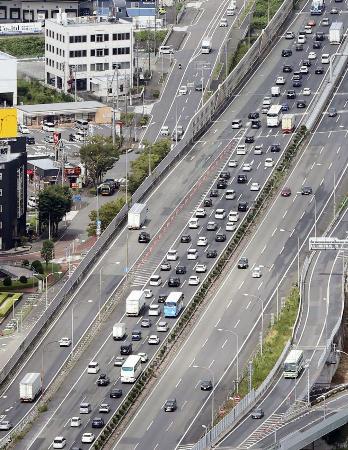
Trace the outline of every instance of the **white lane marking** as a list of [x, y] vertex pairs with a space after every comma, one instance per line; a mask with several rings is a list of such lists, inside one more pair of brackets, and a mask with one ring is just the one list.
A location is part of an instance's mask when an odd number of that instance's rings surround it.
[[246, 310], [250, 308], [249, 307], [251, 303], [251, 302], [250, 300], [246, 307]]
[[209, 365], [208, 367], [211, 368], [211, 367], [215, 361], [214, 358]]
[[151, 422], [148, 426], [146, 430], [147, 432], [149, 430], [153, 423], [153, 421], [151, 421]]
[[238, 324], [239, 326], [240, 320], [239, 318], [238, 320], [234, 326], [234, 328], [237, 328]]
[[244, 282], [243, 280], [238, 288], [238, 290], [240, 290], [244, 283]]
[[208, 340], [208, 338], [206, 338], [206, 339], [202, 345], [201, 349], [202, 348], [203, 348], [207, 342]]
[[223, 344], [222, 343], [221, 349], [223, 349], [226, 344], [228, 341], [228, 340], [227, 338]]
[[180, 378], [175, 387], [177, 388], [181, 382], [183, 380]]

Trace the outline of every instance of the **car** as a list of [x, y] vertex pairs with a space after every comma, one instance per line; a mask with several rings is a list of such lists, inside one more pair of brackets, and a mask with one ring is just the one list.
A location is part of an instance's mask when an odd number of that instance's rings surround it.
[[153, 275], [150, 277], [149, 284], [151, 286], [160, 286], [162, 282], [162, 280], [160, 276], [161, 275]]
[[219, 193], [218, 190], [214, 189], [213, 188], [210, 192], [210, 197], [214, 198], [219, 197]]
[[307, 105], [306, 101], [302, 100], [297, 101], [297, 105], [296, 103], [297, 108], [301, 109], [306, 108]]
[[264, 417], [264, 413], [263, 409], [259, 408], [257, 408], [253, 410], [251, 414], [251, 418], [254, 419], [262, 419]]
[[204, 91], [203, 90], [203, 82], [201, 79], [200, 81], [196, 81], [194, 84], [194, 87], [195, 91], [200, 92]]
[[295, 33], [291, 31], [287, 31], [285, 35], [285, 39], [286, 39], [290, 40], [295, 38]]
[[138, 239], [138, 243], [149, 243], [151, 240], [150, 234], [146, 232], [143, 231], [139, 234]]
[[336, 117], [337, 115], [337, 111], [335, 107], [330, 107], [332, 108], [329, 108], [328, 112], [328, 116], [331, 117]]
[[228, 200], [234, 200], [236, 196], [236, 194], [234, 190], [230, 189], [228, 190], [226, 190], [225, 195], [225, 199]]
[[200, 278], [198, 276], [194, 275], [193, 275], [189, 277], [188, 284], [194, 286], [199, 285], [200, 283]]
[[200, 236], [199, 238], [198, 236], [197, 246], [206, 246], [208, 243], [208, 241], [206, 237], [202, 236]]
[[149, 306], [148, 315], [150, 316], [154, 316], [156, 317], [160, 315], [160, 306], [156, 304], [150, 304]]
[[207, 269], [206, 265], [204, 264], [197, 264], [195, 268], [195, 272], [198, 273], [205, 273]]
[[303, 59], [302, 65], [307, 67], [311, 67], [312, 64], [310, 60], [306, 59], [304, 61]]
[[303, 92], [301, 93], [305, 96], [307, 96], [311, 95], [311, 89], [309, 88], [303, 88]]
[[231, 160], [229, 160], [228, 165], [230, 167], [237, 167], [238, 165], [238, 161], [233, 159]]
[[232, 232], [236, 230], [236, 224], [233, 222], [229, 221], [226, 223], [225, 230], [231, 232]]
[[284, 197], [290, 197], [291, 195], [291, 188], [287, 187], [284, 187], [281, 192], [281, 196]]
[[0, 423], [0, 430], [4, 430], [6, 431], [10, 430], [13, 426], [13, 424], [8, 420], [1, 420]]
[[259, 117], [259, 113], [257, 112], [252, 112], [248, 114], [248, 119], [258, 119]]
[[304, 30], [306, 34], [312, 34], [312, 26], [311, 26], [307, 24], [306, 26], [305, 24]]
[[203, 208], [197, 208], [196, 212], [195, 213], [196, 218], [202, 218], [206, 217], [206, 210]]
[[244, 257], [241, 257], [239, 260], [237, 265], [238, 269], [247, 269], [249, 267], [248, 258]]
[[224, 209], [219, 209], [221, 208], [217, 209], [216, 210], [214, 215], [215, 219], [224, 219], [226, 217], [226, 213]]
[[163, 262], [160, 266], [160, 270], [163, 271], [170, 271], [171, 269], [171, 264], [168, 262], [167, 261]]
[[284, 74], [285, 73], [291, 73], [292, 71], [293, 70], [291, 65], [284, 65], [282, 70]]
[[239, 174], [237, 177], [237, 183], [240, 184], [244, 184], [248, 182], [248, 179], [246, 174]]
[[302, 85], [301, 81], [297, 80], [295, 80], [292, 82], [292, 86], [295, 87], [301, 87]]
[[110, 384], [110, 381], [109, 376], [108, 378], [106, 374], [100, 374], [96, 382], [98, 386], [106, 386]]
[[61, 436], [58, 436], [54, 438], [53, 443], [52, 445], [53, 449], [63, 449], [66, 445], [66, 440], [65, 438]]
[[184, 85], [180, 87], [179, 90], [179, 95], [186, 95], [188, 93], [188, 89], [187, 86]]
[[261, 268], [259, 266], [255, 266], [252, 271], [252, 278], [260, 278], [262, 275]]
[[189, 235], [182, 235], [180, 240], [182, 244], [183, 243], [190, 243], [191, 241], [191, 236]]
[[209, 391], [213, 389], [213, 384], [211, 380], [205, 380], [201, 382], [200, 389], [204, 391]]
[[217, 186], [216, 184], [217, 189], [226, 189], [227, 185], [227, 181], [225, 179], [221, 178], [220, 178], [217, 183]]
[[217, 226], [216, 222], [212, 221], [209, 221], [206, 226], [206, 230], [209, 231], [213, 231], [217, 230], [218, 226]]
[[281, 150], [281, 148], [279, 144], [272, 144], [270, 147], [270, 152], [280, 152]]
[[233, 120], [231, 125], [232, 129], [240, 129], [242, 126], [242, 121], [240, 119], [237, 119]]
[[106, 414], [110, 412], [111, 409], [109, 404], [105, 403], [102, 403], [99, 408], [99, 413], [106, 413]]
[[276, 79], [276, 80], [275, 84], [278, 85], [284, 85], [286, 81], [284, 77], [282, 76], [278, 76]]
[[189, 220], [188, 227], [191, 229], [195, 229], [199, 228], [199, 219], [197, 218], [192, 218]]
[[35, 137], [33, 136], [26, 136], [26, 144], [29, 145], [34, 145], [35, 143]]
[[333, 8], [330, 10], [330, 14], [334, 15], [339, 14], [339, 10], [337, 8]]
[[169, 136], [170, 133], [169, 128], [167, 125], [163, 125], [160, 130], [160, 135], [163, 136]]
[[214, 250], [208, 250], [206, 254], [206, 257], [209, 258], [216, 258], [217, 256], [217, 250], [213, 249]]
[[186, 274], [187, 270], [186, 271], [186, 266], [178, 265], [176, 268], [175, 273], [178, 274]]
[[136, 329], [132, 331], [131, 338], [132, 341], [140, 341], [142, 337], [142, 334], [140, 330]]
[[[157, 298], [158, 303], [164, 303], [169, 294], [169, 292], [161, 292], [158, 296], [158, 300]], [[154, 306], [156, 305], [152, 305], [150, 306]]]
[[168, 323], [165, 321], [161, 321], [157, 324], [156, 331], [159, 332], [167, 332], [169, 329]]
[[260, 189], [260, 184], [256, 182], [252, 182], [254, 183], [251, 183], [250, 190], [253, 191], [259, 191]]
[[44, 141], [50, 144], [53, 143], [54, 143], [54, 139], [53, 134], [49, 134], [44, 136]]
[[[257, 129], [261, 128], [261, 121], [259, 120], [252, 120], [251, 124], [251, 128], [253, 129]], [[254, 137], [253, 138], [254, 140]]]
[[179, 287], [181, 283], [180, 278], [176, 277], [170, 277], [168, 280], [168, 287]]
[[144, 317], [142, 321], [140, 323], [141, 328], [150, 328], [152, 324], [151, 319], [149, 319], [145, 317]]
[[167, 253], [166, 259], [168, 260], [166, 261], [176, 261], [178, 259], [178, 255], [177, 250], [173, 249], [169, 249]]
[[296, 94], [294, 90], [288, 90], [287, 93], [287, 99], [294, 99], [296, 98]]
[[239, 213], [236, 211], [230, 211], [228, 217], [228, 221], [233, 222], [237, 222], [239, 219]]
[[330, 24], [331, 23], [329, 18], [324, 17], [321, 21], [321, 25], [324, 26], [329, 26]]
[[303, 186], [301, 190], [301, 195], [311, 195], [313, 192], [312, 188], [308, 186]]
[[308, 74], [309, 72], [309, 70], [307, 66], [304, 65], [300, 67], [300, 73], [303, 74]]
[[96, 418], [93, 418], [91, 425], [92, 428], [103, 428], [105, 424], [103, 419], [99, 417], [94, 417]]
[[72, 417], [70, 421], [70, 427], [80, 427], [81, 425], [81, 418], [77, 416], [78, 417]]
[[244, 212], [248, 211], [249, 208], [248, 203], [249, 202], [244, 201], [240, 201], [238, 204], [238, 208], [237, 208], [239, 212]]
[[22, 134], [30, 134], [30, 132], [27, 126], [23, 124], [19, 124], [18, 127], [18, 131]]
[[226, 235], [222, 233], [218, 233], [220, 234], [216, 234], [215, 239], [216, 242], [225, 242], [226, 240]]
[[160, 340], [158, 336], [156, 335], [150, 335], [148, 338], [148, 344], [151, 345], [158, 345], [160, 342]]
[[249, 172], [252, 170], [252, 167], [250, 163], [244, 163], [242, 167], [242, 171]]
[[314, 19], [310, 19], [307, 23], [308, 26], [312, 27], [316, 26], [316, 23]]
[[246, 136], [245, 139], [245, 143], [254, 143], [255, 139], [254, 140], [254, 136]]
[[187, 259], [190, 260], [196, 260], [198, 257], [198, 253], [197, 249], [193, 248], [191, 248], [187, 250]]
[[308, 55], [308, 59], [311, 60], [315, 60], [317, 58], [317, 54], [314, 52], [310, 52]]
[[272, 158], [266, 158], [265, 161], [264, 166], [265, 168], [269, 168], [273, 167], [274, 163], [274, 162]]
[[171, 399], [168, 399], [165, 403], [163, 407], [164, 411], [167, 412], [174, 412], [177, 408], [177, 403], [175, 398]]
[[147, 353], [143, 352], [139, 352], [138, 355], [140, 358], [142, 363], [146, 363], [148, 360], [149, 359]]
[[287, 112], [289, 110], [289, 106], [288, 103], [283, 103], [281, 106], [282, 113], [283, 112]]
[[212, 207], [213, 205], [212, 199], [210, 198], [206, 198], [205, 200], [204, 198], [203, 205], [205, 207]]
[[236, 152], [237, 155], [245, 155], [246, 153], [246, 145], [244, 144], [238, 144]]
[[99, 372], [100, 368], [98, 362], [94, 361], [92, 361], [88, 364], [87, 373], [92, 374], [97, 374]]
[[81, 442], [84, 443], [93, 443], [95, 439], [95, 435], [94, 434], [90, 432], [86, 432], [85, 434], [84, 432], [81, 438]]
[[222, 17], [219, 23], [219, 27], [228, 27], [228, 23], [227, 18], [224, 17], [223, 19]]
[[121, 398], [123, 394], [123, 393], [122, 389], [118, 388], [112, 388], [109, 395], [111, 399], [112, 397], [113, 399], [117, 398]]
[[322, 67], [317, 67], [314, 72], [316, 74], [323, 74], [324, 72], [324, 68]]
[[313, 44], [313, 49], [321, 49], [322, 45], [320, 41], [314, 41]]
[[263, 146], [262, 144], [260, 145], [256, 145], [254, 148], [253, 154], [254, 153], [256, 155], [262, 155], [263, 153]]
[[221, 172], [220, 173], [220, 178], [227, 180], [230, 179], [231, 176], [229, 171], [223, 171]]
[[71, 339], [67, 337], [62, 337], [59, 341], [59, 346], [62, 347], [69, 347], [71, 344]]
[[284, 57], [290, 57], [292, 54], [292, 50], [290, 49], [283, 49], [281, 53], [281, 56]]
[[144, 289], [145, 297], [146, 298], [151, 298], [153, 297], [153, 293], [151, 289]]
[[125, 361], [125, 358], [122, 356], [117, 356], [114, 361], [114, 366], [119, 367], [121, 367]]
[[295, 50], [298, 51], [302, 51], [303, 49], [303, 44], [301, 43], [297, 43], [295, 47]]

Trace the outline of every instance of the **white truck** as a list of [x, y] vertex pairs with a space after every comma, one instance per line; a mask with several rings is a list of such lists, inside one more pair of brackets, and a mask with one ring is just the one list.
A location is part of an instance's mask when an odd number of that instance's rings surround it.
[[342, 40], [343, 36], [343, 31], [344, 33], [343, 27], [343, 23], [341, 22], [333, 22], [330, 27], [329, 32], [329, 40], [330, 44], [340, 44]]
[[279, 86], [272, 86], [271, 89], [271, 93], [272, 97], [276, 97], [280, 96], [281, 91]]
[[33, 402], [38, 396], [42, 390], [42, 382], [40, 373], [27, 373], [20, 382], [19, 386], [20, 402]]
[[201, 48], [201, 53], [204, 54], [208, 54], [211, 52], [212, 46], [212, 42], [210, 37], [204, 37], [202, 41]]
[[145, 292], [141, 290], [133, 290], [128, 296], [126, 300], [126, 315], [129, 316], [138, 316], [145, 305]]
[[126, 327], [125, 323], [115, 323], [113, 327], [113, 339], [116, 340], [121, 340], [125, 337], [126, 331]]
[[140, 229], [146, 220], [148, 209], [147, 204], [135, 203], [131, 208], [128, 213], [128, 229]]
[[293, 114], [284, 114], [282, 117], [282, 132], [285, 133], [291, 133], [294, 131], [295, 125], [295, 115]]

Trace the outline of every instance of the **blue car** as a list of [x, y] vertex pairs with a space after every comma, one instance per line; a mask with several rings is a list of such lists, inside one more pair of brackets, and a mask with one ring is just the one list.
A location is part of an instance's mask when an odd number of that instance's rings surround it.
[[280, 109], [284, 112], [288, 111], [289, 109], [289, 105], [287, 103], [283, 103], [285, 104], [282, 104], [282, 109]]

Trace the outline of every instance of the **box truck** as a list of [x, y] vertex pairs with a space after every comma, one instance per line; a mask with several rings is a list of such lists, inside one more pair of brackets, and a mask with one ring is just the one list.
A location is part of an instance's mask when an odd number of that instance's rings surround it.
[[210, 37], [206, 37], [204, 38], [203, 38], [201, 46], [201, 53], [204, 54], [208, 54], [210, 53], [212, 48], [211, 45], [211, 39]]
[[335, 22], [331, 24], [329, 31], [329, 40], [330, 44], [340, 44], [343, 36], [343, 23], [341, 22]]
[[148, 209], [146, 204], [136, 203], [131, 207], [131, 208], [128, 213], [128, 228], [131, 229], [140, 229], [146, 220]]
[[141, 290], [133, 290], [128, 296], [126, 300], [126, 315], [129, 316], [138, 316], [143, 308], [145, 307], [145, 292]]
[[116, 340], [122, 340], [125, 336], [126, 332], [126, 328], [125, 323], [115, 323], [113, 327], [113, 339]]
[[325, 8], [325, 5], [324, 0], [312, 0], [312, 1], [310, 9], [310, 14], [313, 15], [321, 15], [323, 12]]
[[295, 118], [294, 114], [284, 114], [282, 117], [282, 129], [283, 133], [291, 133], [294, 131], [295, 125]]
[[279, 86], [272, 86], [271, 89], [271, 93], [272, 97], [276, 97], [280, 96], [281, 91]]
[[20, 398], [20, 402], [33, 402], [38, 396], [42, 390], [42, 382], [40, 373], [27, 373], [20, 382], [19, 388]]

